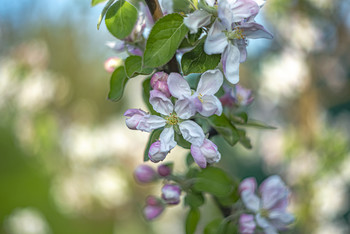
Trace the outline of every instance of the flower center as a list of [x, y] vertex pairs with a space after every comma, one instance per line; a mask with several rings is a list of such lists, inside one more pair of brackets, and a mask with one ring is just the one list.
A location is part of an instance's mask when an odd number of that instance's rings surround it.
[[226, 37], [231, 40], [236, 39], [245, 39], [245, 37], [243, 33], [243, 30], [238, 27], [236, 27], [235, 26], [234, 31], [228, 32], [226, 32]]
[[260, 212], [261, 216], [264, 218], [268, 218], [269, 214], [269, 211], [265, 209], [261, 209]]
[[203, 96], [200, 92], [198, 95], [198, 99], [199, 99], [202, 104], [203, 102], [203, 97], [202, 99]]
[[170, 125], [174, 125], [178, 124], [179, 120], [179, 119], [175, 113], [171, 113], [169, 116], [165, 117], [166, 121], [166, 123]]

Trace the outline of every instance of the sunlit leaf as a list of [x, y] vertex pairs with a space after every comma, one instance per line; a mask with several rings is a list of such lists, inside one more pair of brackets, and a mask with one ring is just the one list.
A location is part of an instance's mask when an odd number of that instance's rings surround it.
[[152, 73], [153, 69], [151, 68], [142, 68], [142, 57], [134, 55], [133, 56], [129, 56], [125, 61], [125, 70], [128, 77], [131, 78], [141, 74], [143, 75], [147, 75], [151, 73]]
[[189, 212], [186, 219], [186, 234], [193, 234], [195, 231], [200, 218], [200, 211], [196, 208], [194, 208], [189, 211]]
[[110, 90], [108, 95], [108, 99], [112, 101], [117, 101], [121, 99], [123, 95], [126, 84], [128, 81], [129, 80], [126, 75], [124, 70], [124, 66], [123, 66], [116, 68], [112, 75], [110, 81]]
[[[99, 17], [97, 25], [97, 28], [99, 31], [100, 25], [108, 9], [113, 3], [116, 0], [109, 0], [103, 9]], [[95, 6], [97, 4], [96, 2]]]

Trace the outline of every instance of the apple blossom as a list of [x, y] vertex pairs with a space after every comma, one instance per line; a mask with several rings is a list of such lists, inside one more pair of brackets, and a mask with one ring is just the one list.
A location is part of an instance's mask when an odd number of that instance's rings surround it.
[[181, 189], [178, 185], [166, 184], [162, 187], [161, 192], [162, 190], [162, 197], [164, 201], [168, 204], [173, 205], [178, 204], [180, 201]]
[[139, 165], [136, 169], [135, 168], [134, 175], [137, 181], [143, 183], [148, 183], [153, 181], [156, 179], [157, 175], [154, 169], [151, 167], [147, 165]]
[[256, 225], [254, 219], [254, 215], [246, 214], [242, 214], [239, 219], [239, 232], [242, 234], [253, 234], [255, 231]]
[[221, 159], [221, 155], [217, 147], [213, 142], [208, 139], [205, 139], [202, 145], [198, 147], [199, 146], [192, 145], [191, 148], [191, 153], [193, 157], [195, 162], [202, 168], [206, 168], [208, 162], [209, 164], [217, 162]]
[[146, 200], [146, 205], [143, 210], [144, 216], [147, 220], [152, 220], [158, 217], [164, 210], [164, 205], [161, 200], [153, 196], [149, 196]]

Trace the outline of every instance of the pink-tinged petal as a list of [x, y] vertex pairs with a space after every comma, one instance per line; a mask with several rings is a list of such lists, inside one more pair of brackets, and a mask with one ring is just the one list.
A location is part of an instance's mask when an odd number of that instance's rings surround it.
[[247, 190], [245, 190], [241, 192], [241, 197], [243, 202], [247, 208], [248, 209], [254, 212], [258, 212], [258, 211], [260, 208], [260, 201], [259, 197], [258, 197], [253, 193]]
[[202, 129], [198, 124], [193, 121], [189, 120], [182, 122], [179, 124], [179, 128], [182, 135], [185, 140], [196, 146], [200, 146], [202, 145], [205, 138], [205, 137], [204, 133]]
[[206, 168], [207, 164], [206, 158], [204, 156], [200, 149], [200, 147], [192, 145], [191, 146], [191, 154], [194, 160], [197, 164], [199, 166], [202, 168]]
[[284, 183], [278, 175], [268, 177], [260, 186], [259, 189], [262, 199], [262, 206], [264, 209], [268, 209], [268, 210], [272, 208], [281, 201], [288, 199], [289, 193], [288, 189], [287, 188]]
[[118, 53], [124, 52], [125, 50], [125, 46], [126, 46], [124, 41], [118, 40], [116, 41], [112, 41], [114, 42], [110, 41], [106, 42], [106, 46], [107, 46], [112, 49], [116, 51]]
[[180, 74], [176, 73], [171, 73], [168, 77], [167, 83], [168, 85], [169, 90], [172, 96], [179, 99], [184, 98], [191, 96], [191, 91], [190, 87], [187, 82]]
[[161, 190], [162, 190], [162, 197], [165, 202], [170, 205], [174, 205], [179, 203], [180, 202], [181, 188], [177, 185], [175, 185], [167, 184], [163, 186]]
[[235, 84], [239, 82], [239, 73], [240, 57], [240, 53], [238, 48], [234, 45], [230, 43], [229, 43], [222, 55], [222, 58], [221, 58], [223, 66], [223, 70], [226, 78], [230, 83]]
[[178, 117], [179, 117], [182, 119], [187, 119], [195, 115], [196, 111], [196, 109], [193, 102], [191, 100], [193, 99], [189, 98], [183, 98], [185, 99], [180, 99], [176, 101], [175, 106], [175, 111]]
[[198, 29], [211, 23], [211, 16], [213, 16], [206, 11], [202, 10], [197, 10], [195, 11], [184, 18], [184, 24], [190, 29], [190, 33], [197, 33]]
[[234, 13], [231, 8], [233, 7], [233, 5], [234, 1], [230, 0], [221, 0], [219, 4], [218, 5], [218, 17], [225, 28], [229, 31], [233, 30], [232, 29], [232, 25], [233, 21], [232, 20], [234, 16]]
[[168, 153], [168, 151], [162, 151], [161, 148], [162, 145], [160, 141], [157, 141], [152, 144], [151, 145], [148, 154], [149, 159], [153, 162], [156, 163], [164, 160]]
[[169, 151], [174, 148], [177, 144], [177, 143], [174, 139], [174, 131], [173, 127], [168, 127], [170, 128], [164, 128], [164, 129], [160, 135], [159, 140], [160, 138], [161, 146], [160, 150], [163, 151]]
[[163, 165], [159, 165], [157, 169], [158, 174], [163, 177], [167, 177], [167, 176], [171, 175], [172, 171], [172, 166], [171, 166], [167, 164], [161, 164]]
[[217, 20], [215, 20], [209, 31], [204, 45], [204, 49], [205, 53], [209, 55], [214, 54], [221, 54], [227, 46], [228, 45], [228, 41], [226, 36], [224, 32], [223, 32], [225, 29], [223, 25]]
[[138, 130], [149, 132], [155, 129], [157, 129], [165, 126], [166, 122], [166, 120], [161, 117], [154, 115], [145, 115], [139, 122], [139, 123], [136, 128]]
[[144, 209], [143, 211], [144, 215], [144, 217], [148, 220], [152, 220], [156, 218], [163, 212], [164, 208], [162, 205], [153, 206], [147, 205]]
[[197, 87], [197, 93], [199, 93], [204, 96], [205, 95], [214, 95], [219, 90], [222, 85], [223, 81], [223, 75], [221, 71], [217, 69], [213, 70], [209, 70], [207, 71], [202, 74]]
[[241, 39], [239, 40], [235, 40], [236, 46], [238, 47], [240, 54], [240, 63], [242, 63], [246, 61], [247, 55], [247, 51], [246, 46], [247, 48], [247, 43], [245, 39]]
[[164, 72], [160, 71], [162, 72], [157, 72], [154, 74], [153, 75], [150, 81], [151, 86], [154, 90], [154, 87], [158, 81], [162, 81], [163, 83], [163, 81], [167, 82], [168, 76], [168, 74]]
[[278, 234], [277, 230], [275, 229], [267, 219], [263, 217], [259, 214], [257, 214], [255, 218], [258, 225], [259, 226], [264, 229], [264, 233], [267, 234]]
[[249, 214], [242, 214], [239, 219], [239, 228], [240, 234], [253, 234], [255, 231], [256, 225], [254, 220], [254, 216]]
[[243, 32], [244, 36], [248, 37], [246, 38], [256, 39], [260, 38], [271, 39], [273, 38], [273, 35], [262, 26], [262, 25], [255, 22], [248, 22], [246, 23], [242, 23], [239, 27]]
[[260, 8], [257, 3], [253, 0], [238, 0], [233, 4], [231, 5], [232, 15], [232, 22], [240, 22], [245, 19], [255, 17], [258, 13], [260, 9]]
[[149, 101], [152, 106], [154, 110], [161, 114], [166, 115], [168, 115], [172, 113], [174, 107], [172, 102], [171, 101], [165, 94], [158, 90], [151, 90], [150, 93], [150, 97]]
[[126, 118], [125, 122], [128, 128], [134, 130], [136, 130], [139, 124], [147, 114], [147, 113], [139, 109], [129, 109], [124, 113], [124, 117], [125, 116], [130, 118]]
[[209, 139], [205, 139], [200, 149], [202, 153], [206, 159], [207, 162], [211, 164], [214, 163], [218, 162], [221, 158], [221, 155], [219, 151], [218, 152], [218, 147], [211, 141]]
[[272, 225], [278, 229], [282, 229], [286, 227], [286, 225], [291, 224], [295, 219], [293, 215], [286, 212], [272, 211], [269, 214], [269, 219], [271, 219], [271, 223], [274, 224]]
[[257, 183], [255, 178], [254, 177], [250, 177], [245, 179], [240, 183], [239, 188], [239, 193], [242, 193], [244, 191], [248, 191], [252, 193], [255, 193], [255, 191], [257, 187]]
[[212, 95], [206, 95], [202, 97], [202, 108], [201, 110], [197, 110], [200, 114], [206, 117], [208, 117], [214, 114], [218, 115], [219, 117], [222, 113], [222, 105], [220, 101], [216, 96]]

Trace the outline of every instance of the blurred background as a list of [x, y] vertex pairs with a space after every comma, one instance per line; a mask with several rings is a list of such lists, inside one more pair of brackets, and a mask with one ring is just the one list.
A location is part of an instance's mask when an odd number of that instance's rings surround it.
[[[115, 54], [104, 44], [112, 39], [104, 25], [97, 32], [96, 23], [104, 4], [91, 8], [89, 0], [80, 1], [62, 0], [53, 1], [37, 0], [2, 0], [0, 9], [0, 233], [12, 234], [89, 233], [117, 234], [160, 233], [184, 233], [184, 215], [186, 211], [182, 205], [167, 209], [160, 218], [150, 223], [143, 220], [142, 211], [145, 197], [150, 194], [160, 195], [160, 184], [141, 186], [134, 181], [132, 173], [136, 166], [142, 163], [143, 151], [149, 134], [127, 129], [122, 115], [126, 109], [144, 107], [141, 96], [141, 79], [135, 79], [128, 83], [125, 97], [118, 104], [107, 100], [110, 74], [103, 69], [104, 61]], [[346, 0], [268, 0], [257, 20], [265, 25], [276, 37], [272, 40], [255, 40], [250, 42], [248, 59], [241, 67], [241, 85], [254, 91], [255, 102], [247, 108], [250, 117], [261, 120], [279, 129], [275, 130], [247, 129], [254, 149], [248, 150], [239, 145], [232, 148], [217, 137], [213, 140], [218, 144], [223, 156], [219, 165], [234, 176], [241, 178], [253, 176], [260, 182], [272, 173], [281, 175], [292, 191], [290, 210], [298, 217], [290, 233], [309, 233], [326, 234], [350, 233], [350, 73], [350, 2]], [[220, 215], [219, 211], [210, 203], [202, 210], [203, 216], [197, 233], [201, 233], [205, 223]], [[178, 148], [168, 156], [167, 161], [177, 160], [175, 170], [181, 171], [184, 163], [186, 151]]]

